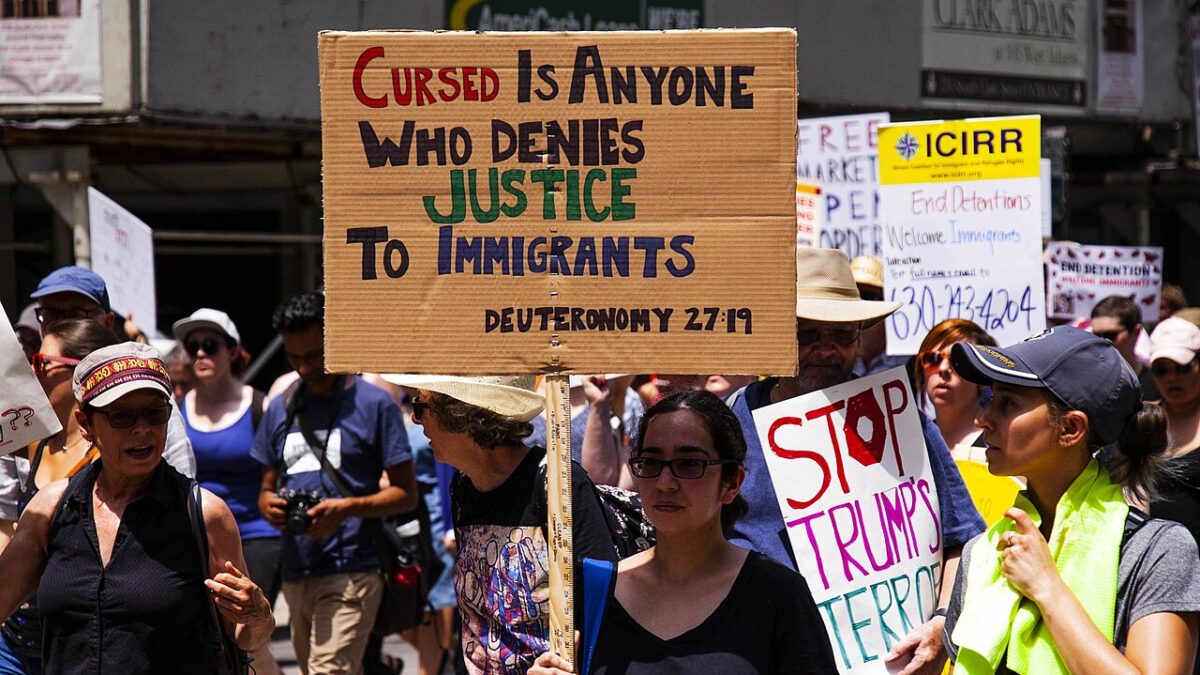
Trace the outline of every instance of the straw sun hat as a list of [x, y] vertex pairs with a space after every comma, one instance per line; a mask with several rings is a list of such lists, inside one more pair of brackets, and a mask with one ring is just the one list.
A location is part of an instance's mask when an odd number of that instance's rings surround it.
[[528, 422], [542, 412], [545, 402], [544, 397], [535, 391], [535, 378], [531, 376], [492, 376], [470, 377], [462, 376], [383, 374], [382, 379], [398, 386], [429, 391], [445, 395], [465, 403], [488, 410], [502, 416]]
[[897, 310], [902, 304], [898, 302], [874, 301], [862, 300], [849, 262], [842, 252], [832, 249], [797, 248], [797, 297], [796, 316], [803, 319], [828, 322], [862, 322], [869, 325], [876, 323]]

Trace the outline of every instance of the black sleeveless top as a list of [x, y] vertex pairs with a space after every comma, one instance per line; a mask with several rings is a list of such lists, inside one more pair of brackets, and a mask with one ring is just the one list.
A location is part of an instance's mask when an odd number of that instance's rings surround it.
[[126, 506], [107, 568], [102, 566], [91, 495], [103, 464], [97, 461], [71, 478], [51, 521], [48, 536], [48, 561], [38, 589], [39, 609], [44, 626], [43, 659], [46, 673], [99, 675], [206, 674], [216, 671], [206, 640], [208, 622], [207, 591], [203, 584], [205, 567], [193, 538], [187, 510], [188, 479], [164, 462], [159, 463], [143, 498]]

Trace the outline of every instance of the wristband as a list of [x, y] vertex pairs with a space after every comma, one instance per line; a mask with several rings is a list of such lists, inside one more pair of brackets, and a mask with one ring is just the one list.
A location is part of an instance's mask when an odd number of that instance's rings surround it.
[[946, 618], [948, 612], [946, 607], [936, 609], [932, 614], [931, 618], [939, 617]]

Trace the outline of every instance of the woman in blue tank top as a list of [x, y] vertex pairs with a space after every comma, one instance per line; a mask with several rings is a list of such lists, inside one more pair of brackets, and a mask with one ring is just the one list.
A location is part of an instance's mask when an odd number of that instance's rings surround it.
[[[173, 332], [191, 359], [196, 385], [178, 402], [196, 458], [198, 483], [225, 501], [236, 519], [250, 576], [261, 588], [273, 606], [280, 584], [279, 565], [280, 533], [262, 518], [257, 503], [261, 480], [261, 467], [249, 456], [256, 426], [263, 410], [264, 396], [237, 379], [248, 363], [248, 355], [241, 347], [237, 327], [225, 312], [203, 307], [173, 325]], [[268, 648], [255, 653], [255, 669], [259, 675], [275, 675], [279, 670]]]

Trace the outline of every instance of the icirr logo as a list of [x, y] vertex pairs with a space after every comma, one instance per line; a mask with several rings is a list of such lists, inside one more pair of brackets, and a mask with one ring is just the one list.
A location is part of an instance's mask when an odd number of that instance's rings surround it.
[[917, 155], [920, 148], [920, 144], [917, 138], [911, 133], [906, 132], [899, 137], [895, 147], [898, 154], [903, 160], [911, 160]]

